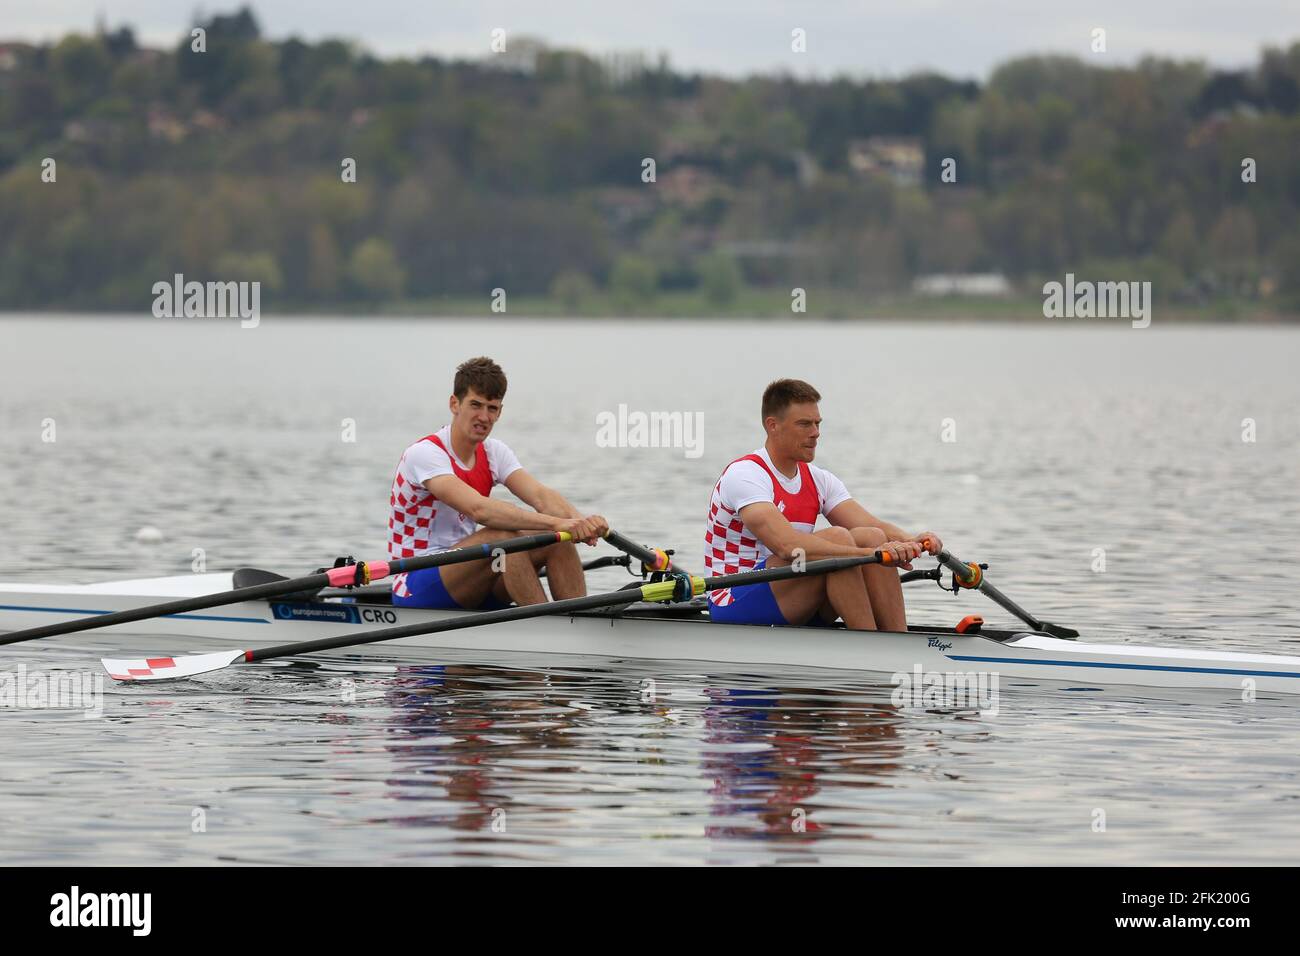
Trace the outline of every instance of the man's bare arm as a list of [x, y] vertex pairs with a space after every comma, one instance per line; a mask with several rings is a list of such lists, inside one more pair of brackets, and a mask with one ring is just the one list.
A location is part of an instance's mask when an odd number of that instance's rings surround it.
[[555, 531], [568, 530], [571, 521], [561, 517], [523, 509], [507, 502], [486, 497], [453, 475], [443, 475], [428, 479], [424, 483], [424, 487], [442, 502], [473, 519], [476, 524], [499, 530], [538, 531]]
[[775, 555], [783, 560], [792, 561], [800, 551], [807, 560], [833, 557], [854, 557], [870, 554], [873, 550], [835, 543], [817, 535], [796, 529], [772, 502], [762, 501], [740, 508], [739, 515], [747, 529]]
[[835, 507], [826, 517], [832, 525], [851, 529], [855, 527], [874, 527], [880, 529], [890, 541], [928, 543], [930, 553], [936, 553], [942, 548], [942, 542], [933, 532], [925, 531], [915, 535], [910, 534], [897, 526], [875, 516], [869, 512], [854, 499], [848, 499]]
[[576, 518], [583, 516], [561, 493], [545, 485], [522, 468], [514, 471], [506, 478], [505, 485], [515, 496], [540, 512], [558, 517]]

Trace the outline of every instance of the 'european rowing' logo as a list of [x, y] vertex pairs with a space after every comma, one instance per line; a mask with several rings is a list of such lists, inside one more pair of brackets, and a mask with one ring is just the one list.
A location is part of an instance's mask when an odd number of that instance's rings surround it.
[[283, 620], [353, 624], [360, 623], [360, 618], [355, 607], [351, 605], [341, 605], [306, 603], [278, 602], [272, 604], [272, 613], [276, 619]]

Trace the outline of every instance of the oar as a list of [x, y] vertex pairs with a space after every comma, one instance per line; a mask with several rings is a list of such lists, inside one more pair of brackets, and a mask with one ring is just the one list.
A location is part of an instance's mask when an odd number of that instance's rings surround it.
[[670, 578], [617, 591], [546, 603], [472, 613], [440, 621], [413, 624], [250, 650], [238, 650], [199, 655], [168, 656], [140, 659], [101, 659], [110, 676], [119, 681], [150, 681], [186, 678], [228, 667], [239, 662], [254, 662], [448, 631], [615, 606], [640, 601], [684, 601], [713, 590], [791, 578], [803, 574], [823, 574], [872, 563], [890, 563], [890, 555], [879, 551], [867, 556], [823, 559], [807, 563], [706, 578], [677, 572]]
[[608, 529], [604, 537], [606, 541], [616, 548], [640, 560], [645, 571], [663, 571], [670, 570], [683, 571], [682, 567], [673, 563], [669, 555], [662, 550], [649, 548], [641, 545], [612, 529]]
[[14, 632], [0, 637], [0, 645], [4, 645], [232, 604], [327, 587], [343, 587], [363, 585], [400, 573], [490, 558], [499, 553], [512, 553], [544, 547], [573, 539], [568, 532], [545, 532], [492, 542], [488, 542], [406, 559], [366, 562], [329, 569], [297, 578], [277, 581], [120, 611]]
[[1079, 637], [1079, 631], [1038, 619], [1022, 608], [987, 580], [978, 564], [969, 564], [961, 561], [945, 550], [941, 550], [935, 557], [952, 571], [956, 584], [963, 588], [978, 589], [996, 603], [1034, 629], [1058, 638], [1073, 639]]

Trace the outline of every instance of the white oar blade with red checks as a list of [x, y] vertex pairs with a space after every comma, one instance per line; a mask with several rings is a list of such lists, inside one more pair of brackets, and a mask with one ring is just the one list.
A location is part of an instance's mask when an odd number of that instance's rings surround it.
[[189, 678], [226, 667], [244, 658], [246, 652], [242, 650], [196, 655], [126, 659], [101, 659], [102, 664], [113, 679], [124, 682], [157, 681]]

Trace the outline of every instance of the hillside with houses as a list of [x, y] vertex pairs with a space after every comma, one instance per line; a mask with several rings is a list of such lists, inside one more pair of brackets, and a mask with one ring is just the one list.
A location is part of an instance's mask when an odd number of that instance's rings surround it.
[[738, 80], [676, 72], [666, 59], [639, 54], [598, 57], [524, 38], [478, 60], [381, 60], [345, 41], [268, 40], [250, 10], [203, 20], [204, 52], [185, 35], [170, 49], [145, 49], [126, 26], [41, 45], [0, 41], [0, 309], [147, 309], [150, 285], [173, 275], [261, 281], [267, 305], [287, 311], [366, 307], [421, 312], [485, 310], [495, 289], [536, 310], [578, 314], [706, 314], [788, 312], [792, 289], [806, 290], [808, 314], [866, 315], [922, 300], [1017, 301], [1062, 276], [1151, 280], [1156, 301], [1187, 315], [1294, 318], [1300, 297], [1300, 43], [1264, 51], [1250, 71], [1216, 72], [1199, 63], [1147, 59], [1130, 68], [1104, 68], [1074, 57], [1044, 56], [1007, 62], [982, 83], [927, 73], [891, 79], [759, 77]]

